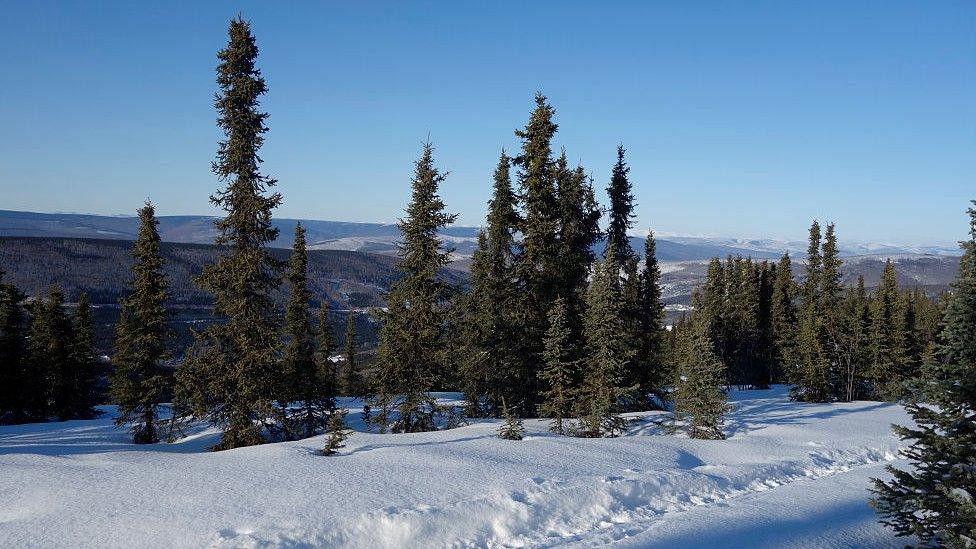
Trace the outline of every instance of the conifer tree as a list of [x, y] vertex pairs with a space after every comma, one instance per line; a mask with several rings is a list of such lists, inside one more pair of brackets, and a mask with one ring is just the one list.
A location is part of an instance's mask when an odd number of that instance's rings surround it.
[[721, 428], [723, 417], [727, 409], [726, 395], [721, 385], [724, 379], [722, 362], [715, 353], [702, 317], [698, 316], [692, 320], [691, 326], [684, 331], [679, 342], [679, 377], [676, 384], [674, 399], [674, 411], [676, 420], [687, 422], [689, 437], [701, 439], [725, 439]]
[[508, 440], [523, 440], [525, 431], [522, 421], [509, 409], [503, 398], [502, 405], [502, 414], [505, 421], [498, 430], [498, 434], [500, 438]]
[[70, 388], [65, 406], [71, 419], [91, 419], [100, 413], [94, 407], [98, 402], [99, 395], [97, 391], [98, 375], [98, 364], [96, 360], [94, 346], [95, 330], [92, 316], [90, 300], [87, 294], [82, 292], [71, 319], [71, 333], [73, 337], [69, 351], [70, 359], [70, 369], [64, 373], [65, 378], [70, 380]]
[[755, 355], [755, 364], [750, 370], [752, 376], [748, 381], [755, 389], [768, 389], [770, 384], [774, 382], [775, 363], [776, 359], [775, 352], [772, 311], [772, 305], [776, 272], [776, 265], [764, 261], [756, 266], [758, 278], [758, 310], [757, 331]]
[[341, 386], [344, 394], [348, 396], [357, 396], [362, 392], [358, 375], [356, 334], [355, 313], [351, 312], [347, 317], [344, 347], [344, 366]]
[[[59, 318], [57, 324], [53, 323], [46, 297], [38, 297], [30, 306], [29, 323], [26, 350], [26, 365], [25, 372], [28, 376], [27, 387], [35, 389], [31, 391], [24, 391], [26, 421], [49, 421], [53, 408], [53, 402], [57, 371], [57, 363], [68, 361], [68, 353], [65, 343], [65, 333], [57, 328], [66, 324], [60, 321], [64, 318]], [[54, 293], [56, 289], [52, 288], [50, 293]], [[59, 298], [61, 291], [57, 290]]]
[[775, 362], [773, 378], [780, 382], [784, 381], [787, 372], [795, 372], [798, 363], [797, 346], [797, 313], [795, 301], [795, 293], [796, 285], [793, 277], [792, 264], [789, 253], [785, 253], [776, 265], [776, 272], [771, 307], [773, 339]]
[[872, 316], [872, 359], [870, 379], [873, 385], [873, 397], [883, 400], [896, 400], [901, 397], [905, 389], [904, 360], [901, 326], [899, 322], [901, 315], [899, 293], [894, 267], [889, 258], [886, 263], [879, 286], [874, 298]]
[[621, 144], [617, 146], [617, 160], [612, 170], [611, 180], [607, 189], [609, 200], [609, 222], [607, 232], [607, 248], [612, 247], [620, 264], [625, 265], [634, 256], [634, 252], [630, 245], [627, 231], [632, 228], [635, 215], [633, 211], [635, 207], [631, 184], [628, 177], [630, 169], [627, 165], [625, 159], [625, 150]]
[[623, 305], [620, 293], [619, 267], [613, 248], [609, 248], [605, 260], [596, 265], [588, 293], [584, 338], [586, 346], [586, 359], [579, 401], [579, 435], [588, 437], [617, 436], [623, 432], [626, 423], [619, 415], [621, 400], [634, 391], [637, 387], [623, 387], [622, 382], [629, 362], [633, 359], [634, 351], [628, 346], [623, 318]]
[[31, 419], [30, 400], [29, 394], [40, 392], [42, 387], [32, 386], [28, 368], [25, 345], [26, 340], [25, 317], [21, 304], [25, 296], [11, 284], [1, 283], [0, 288], [0, 424], [14, 424], [27, 422]]
[[791, 377], [796, 386], [790, 395], [795, 399], [810, 402], [826, 402], [830, 400], [833, 393], [830, 358], [823, 344], [824, 322], [822, 307], [822, 281], [824, 277], [824, 266], [820, 249], [821, 235], [819, 222], [813, 221], [810, 230], [810, 239], [807, 257], [807, 272], [802, 287], [801, 295], [802, 299], [798, 320], [797, 340], [798, 344], [798, 365]]
[[165, 343], [167, 314], [165, 306], [168, 284], [163, 268], [164, 264], [154, 208], [148, 201], [139, 211], [140, 227], [132, 252], [134, 261], [131, 270], [132, 276], [129, 295], [121, 300], [120, 320], [116, 330], [115, 352], [112, 358], [114, 369], [110, 377], [110, 390], [113, 401], [118, 407], [117, 426], [131, 424], [132, 441], [137, 444], [157, 443], [160, 439], [158, 431], [159, 407], [167, 382], [161, 366], [168, 356]]
[[583, 316], [585, 308], [585, 291], [591, 265], [594, 259], [593, 249], [600, 237], [599, 221], [601, 213], [596, 201], [592, 185], [581, 166], [569, 170], [565, 150], [556, 161], [556, 185], [559, 208], [559, 221], [557, 234], [558, 250], [557, 288], [554, 294], [566, 300], [568, 324], [575, 338], [580, 338], [583, 331]]
[[558, 297], [549, 313], [549, 326], [544, 343], [544, 359], [545, 365], [539, 376], [543, 383], [542, 400], [538, 410], [540, 416], [551, 418], [550, 430], [559, 434], [566, 434], [566, 421], [573, 411], [575, 402], [575, 382], [580, 372], [582, 361], [576, 342], [569, 324], [567, 306], [564, 298]]
[[325, 445], [321, 451], [321, 455], [328, 456], [337, 454], [339, 450], [345, 447], [344, 443], [352, 432], [347, 428], [345, 420], [348, 410], [343, 408], [332, 412], [329, 418], [328, 429], [328, 437]]
[[335, 406], [334, 397], [337, 393], [338, 383], [338, 377], [331, 358], [336, 347], [335, 338], [329, 318], [328, 302], [323, 301], [320, 308], [316, 338], [316, 348], [314, 356], [317, 374], [324, 388], [324, 394], [328, 396], [330, 409]]
[[71, 328], [71, 323], [64, 310], [64, 295], [60, 288], [55, 286], [50, 289], [47, 297], [35, 310], [29, 342], [31, 366], [44, 374], [46, 389], [46, 401], [42, 409], [45, 416], [54, 415], [61, 421], [72, 419], [72, 393], [74, 386], [74, 366], [71, 347], [74, 339]]
[[[308, 310], [311, 297], [308, 287], [307, 264], [307, 253], [305, 231], [301, 224], [297, 224], [287, 278], [291, 292], [285, 311], [285, 334], [287, 338], [283, 359], [285, 379], [279, 398], [286, 415], [286, 435], [293, 436], [311, 437], [326, 426], [333, 404], [332, 396], [329, 391], [328, 380], [323, 376], [315, 357], [315, 336]], [[296, 402], [297, 408], [291, 412], [287, 409], [289, 402]]]
[[551, 140], [559, 126], [552, 122], [554, 111], [543, 94], [535, 94], [536, 105], [525, 128], [515, 132], [522, 142], [520, 154], [512, 160], [518, 168], [519, 195], [524, 215], [518, 228], [522, 235], [520, 251], [516, 258], [514, 270], [520, 289], [520, 302], [516, 324], [525, 344], [521, 346], [519, 362], [523, 369], [517, 380], [519, 384], [513, 392], [513, 405], [523, 410], [533, 410], [538, 393], [537, 371], [542, 351], [542, 342], [547, 324], [546, 313], [557, 295], [560, 284], [559, 240], [556, 235], [559, 228], [559, 208], [552, 155]]
[[374, 419], [383, 431], [389, 426], [389, 411], [395, 410], [398, 416], [392, 430], [403, 432], [434, 430], [435, 402], [429, 393], [439, 372], [445, 368], [446, 357], [445, 324], [450, 287], [439, 275], [439, 271], [448, 263], [450, 250], [444, 250], [438, 235], [439, 231], [453, 222], [456, 216], [444, 212], [445, 205], [438, 194], [438, 187], [446, 177], [434, 165], [432, 144], [426, 143], [421, 157], [416, 163], [412, 186], [412, 195], [405, 217], [399, 224], [404, 240], [399, 247], [399, 261], [396, 268], [403, 276], [392, 284], [387, 300], [389, 308], [383, 316], [384, 323], [380, 333], [379, 351], [379, 366], [376, 378], [376, 391], [371, 401], [379, 411]]
[[637, 305], [637, 327], [639, 331], [639, 353], [634, 362], [638, 365], [635, 380], [638, 386], [638, 393], [646, 406], [653, 407], [663, 406], [669, 398], [666, 387], [669, 381], [669, 374], [665, 370], [665, 340], [667, 332], [664, 325], [665, 314], [660, 285], [661, 274], [656, 255], [656, 245], [653, 232], [649, 231], [645, 241], [644, 258], [644, 266], [639, 275], [639, 299]]
[[897, 535], [916, 535], [926, 544], [963, 548], [976, 544], [976, 447], [976, 314], [976, 208], [970, 208], [970, 238], [962, 243], [964, 252], [950, 302], [943, 316], [938, 340], [925, 366], [925, 387], [923, 398], [910, 400], [906, 407], [916, 427], [895, 426], [896, 435], [911, 445], [902, 454], [913, 463], [909, 471], [888, 467], [893, 477], [891, 481], [874, 480], [875, 504], [884, 524], [893, 528]]
[[218, 53], [217, 81], [220, 91], [215, 98], [219, 127], [224, 132], [212, 170], [227, 186], [211, 197], [211, 202], [227, 214], [214, 223], [218, 233], [215, 243], [225, 250], [216, 263], [206, 266], [197, 281], [201, 288], [214, 294], [214, 315], [227, 321], [212, 325], [199, 334], [181, 369], [177, 397], [224, 430], [214, 450], [220, 450], [263, 443], [273, 429], [267, 418], [273, 417], [275, 394], [282, 385], [279, 326], [272, 294], [279, 286], [282, 266], [269, 252], [267, 245], [277, 238], [279, 230], [272, 225], [272, 212], [281, 202], [280, 194], [267, 191], [277, 182], [259, 171], [261, 160], [258, 152], [264, 141], [266, 114], [259, 110], [259, 99], [268, 89], [255, 61], [259, 53], [249, 24], [238, 17], [229, 24], [229, 45]]
[[517, 201], [510, 178], [510, 160], [503, 150], [494, 174], [493, 194], [489, 202], [485, 230], [479, 233], [478, 246], [472, 258], [471, 275], [471, 289], [465, 299], [464, 339], [467, 349], [461, 360], [469, 415], [493, 414], [500, 410], [501, 397], [516, 398], [520, 387], [525, 386], [529, 367], [523, 363], [526, 354], [521, 350], [522, 338], [517, 336], [515, 321], [518, 315], [517, 308], [520, 295], [516, 288], [513, 270], [516, 246], [514, 233], [520, 222], [516, 209]]
[[840, 369], [838, 398], [843, 401], [850, 402], [868, 393], [864, 383], [865, 370], [870, 361], [871, 319], [870, 308], [862, 275], [858, 277], [857, 287], [849, 290], [844, 309], [844, 324], [838, 327], [838, 332], [834, 337], [838, 344], [836, 353]]

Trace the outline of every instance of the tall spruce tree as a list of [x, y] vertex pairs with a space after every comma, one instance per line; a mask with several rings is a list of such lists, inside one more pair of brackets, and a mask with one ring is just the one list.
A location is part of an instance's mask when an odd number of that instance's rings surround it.
[[554, 303], [549, 315], [549, 326], [544, 343], [544, 367], [539, 376], [543, 383], [542, 398], [538, 411], [541, 416], [551, 418], [550, 429], [557, 434], [566, 434], [567, 420], [572, 414], [576, 400], [576, 380], [578, 379], [583, 361], [580, 357], [580, 351], [568, 321], [568, 312], [565, 299], [559, 296]]
[[824, 266], [821, 251], [821, 235], [819, 222], [815, 221], [811, 224], [807, 261], [806, 276], [802, 286], [797, 335], [798, 347], [798, 364], [791, 377], [795, 387], [791, 394], [794, 399], [810, 402], [826, 402], [831, 400], [833, 393], [830, 357], [823, 344], [824, 318], [822, 308], [822, 281], [824, 277]]
[[613, 168], [610, 182], [607, 189], [609, 200], [609, 219], [607, 231], [607, 248], [613, 248], [619, 263], [624, 266], [634, 256], [634, 252], [629, 242], [627, 231], [632, 228], [635, 215], [633, 211], [635, 207], [631, 184], [628, 177], [630, 169], [627, 165], [625, 159], [625, 148], [621, 145], [617, 146], [617, 160]]
[[351, 312], [347, 317], [344, 341], [344, 361], [341, 386], [343, 393], [348, 396], [359, 396], [363, 391], [358, 373], [357, 352], [357, 337], [355, 313]]
[[167, 386], [167, 379], [161, 366], [169, 356], [166, 347], [167, 327], [167, 313], [165, 305], [168, 295], [168, 287], [154, 207], [148, 201], [139, 211], [140, 227], [132, 252], [134, 260], [131, 269], [130, 293], [121, 300], [120, 320], [116, 329], [115, 353], [112, 358], [114, 369], [110, 377], [110, 391], [113, 401], [118, 407], [117, 426], [130, 425], [134, 444], [157, 443], [160, 439], [158, 431], [159, 406]]
[[580, 419], [579, 434], [586, 437], [616, 436], [622, 433], [626, 422], [619, 416], [621, 401], [637, 389], [623, 386], [624, 375], [635, 352], [628, 344], [625, 332], [624, 311], [620, 288], [620, 268], [613, 248], [609, 248], [605, 260], [596, 265], [588, 292], [584, 339], [586, 347], [586, 358], [578, 404], [578, 412]]
[[870, 378], [873, 386], [873, 397], [883, 400], [896, 400], [902, 396], [905, 390], [904, 353], [900, 320], [902, 313], [900, 309], [900, 296], [893, 264], [889, 258], [886, 263], [879, 286], [874, 296], [872, 315], [872, 341], [871, 348], [872, 358]]
[[[285, 310], [285, 334], [287, 339], [283, 359], [285, 378], [279, 397], [286, 420], [286, 435], [310, 437], [326, 427], [333, 404], [332, 396], [329, 392], [328, 380], [323, 377], [315, 358], [315, 335], [309, 313], [311, 294], [308, 288], [306, 234], [305, 229], [298, 223], [295, 230], [294, 242], [287, 275], [290, 291], [290, 297]], [[287, 408], [292, 401], [297, 405], [293, 411]]]
[[320, 307], [316, 337], [316, 348], [314, 356], [317, 374], [324, 387], [325, 394], [330, 398], [329, 407], [334, 407], [334, 397], [337, 393], [338, 387], [338, 377], [331, 359], [336, 347], [336, 342], [329, 316], [328, 304], [324, 299]]
[[524, 386], [529, 370], [520, 347], [523, 338], [518, 337], [515, 323], [519, 293], [516, 288], [513, 270], [516, 246], [514, 235], [520, 221], [516, 210], [517, 201], [510, 178], [510, 158], [502, 151], [494, 176], [493, 194], [489, 202], [485, 230], [479, 233], [478, 246], [472, 258], [471, 275], [471, 289], [465, 299], [466, 313], [464, 328], [464, 339], [467, 349], [461, 360], [469, 415], [498, 414], [503, 396], [511, 402], [517, 399], [518, 388]]
[[224, 132], [212, 170], [227, 186], [211, 197], [211, 203], [226, 212], [225, 217], [214, 222], [218, 232], [215, 242], [224, 251], [215, 264], [207, 265], [197, 280], [200, 287], [214, 295], [214, 315], [227, 321], [210, 326], [199, 334], [181, 369], [178, 397], [188, 401], [197, 412], [205, 413], [213, 424], [223, 429], [221, 439], [213, 448], [219, 450], [263, 443], [277, 429], [267, 419], [273, 417], [275, 394], [281, 384], [279, 325], [272, 294], [279, 286], [282, 266], [269, 252], [267, 245], [278, 237], [278, 229], [272, 225], [272, 212], [281, 202], [280, 194], [267, 192], [277, 181], [259, 172], [261, 160], [258, 152], [264, 141], [266, 113], [260, 112], [259, 99], [268, 89], [256, 63], [258, 51], [249, 23], [239, 18], [230, 22], [228, 46], [218, 53], [217, 81], [220, 91], [215, 97], [219, 127]]
[[895, 426], [896, 435], [911, 444], [902, 454], [913, 463], [909, 471], [888, 467], [893, 477], [890, 481], [874, 480], [875, 504], [883, 523], [893, 528], [898, 535], [915, 535], [928, 544], [961, 548], [976, 545], [976, 457], [976, 208], [970, 208], [970, 238], [962, 243], [964, 252], [951, 298], [942, 320], [938, 340], [925, 366], [925, 388], [922, 399], [909, 400], [906, 408], [914, 421], [915, 427]]
[[601, 213], [596, 201], [592, 185], [581, 165], [569, 170], [565, 150], [556, 161], [556, 185], [559, 208], [559, 222], [557, 234], [558, 250], [557, 288], [556, 295], [562, 297], [566, 302], [569, 327], [576, 338], [580, 338], [583, 330], [583, 318], [585, 307], [587, 280], [594, 257], [593, 248], [600, 237], [599, 221]]
[[87, 293], [81, 293], [71, 319], [71, 330], [73, 337], [71, 344], [70, 353], [72, 365], [70, 376], [72, 388], [69, 400], [70, 417], [74, 419], [89, 419], [101, 414], [94, 408], [99, 399], [98, 388], [99, 367], [95, 354], [95, 330], [91, 307], [90, 299]]
[[776, 274], [773, 291], [771, 309], [774, 353], [775, 359], [773, 370], [773, 379], [779, 382], [786, 381], [787, 372], [793, 373], [796, 369], [798, 361], [797, 336], [796, 285], [793, 276], [792, 263], [788, 253], [784, 253], [776, 266]]
[[635, 380], [638, 386], [638, 393], [646, 406], [653, 408], [663, 407], [669, 398], [667, 388], [671, 377], [665, 369], [667, 363], [665, 359], [666, 335], [664, 306], [661, 300], [661, 273], [656, 255], [656, 245], [653, 232], [649, 231], [645, 240], [644, 257], [644, 265], [639, 275], [639, 297], [636, 310], [636, 324], [638, 331], [638, 355], [634, 362], [637, 366]]
[[534, 409], [538, 395], [537, 371], [541, 362], [542, 342], [547, 326], [546, 313], [558, 294], [560, 280], [559, 241], [557, 234], [559, 227], [559, 206], [555, 178], [556, 173], [552, 156], [551, 139], [559, 127], [552, 121], [554, 111], [543, 94], [537, 93], [535, 97], [535, 107], [525, 128], [514, 133], [522, 142], [520, 154], [512, 160], [518, 168], [519, 196], [524, 214], [518, 228], [522, 236], [520, 251], [516, 258], [514, 270], [520, 290], [520, 302], [516, 324], [525, 344], [521, 346], [519, 362], [523, 370], [518, 377], [520, 384], [514, 388], [513, 401], [507, 404], [519, 410], [523, 415]]
[[[387, 298], [388, 308], [383, 317], [384, 323], [380, 333], [379, 350], [379, 366], [376, 378], [376, 391], [370, 402], [379, 410], [374, 419], [382, 431], [391, 426], [394, 431], [407, 432], [431, 430], [435, 428], [434, 419], [436, 404], [429, 393], [438, 374], [445, 367], [446, 357], [445, 324], [450, 286], [439, 275], [439, 271], [448, 263], [450, 250], [444, 250], [438, 232], [454, 221], [457, 215], [444, 213], [445, 206], [437, 191], [446, 177], [434, 165], [432, 144], [426, 143], [421, 157], [416, 163], [412, 186], [412, 196], [404, 218], [398, 223], [404, 239], [398, 248], [399, 258], [397, 269], [402, 275], [391, 287]], [[398, 413], [394, 424], [390, 425], [390, 411]]]
[[74, 358], [72, 354], [74, 336], [70, 320], [65, 312], [64, 295], [59, 287], [53, 285], [44, 301], [38, 301], [32, 312], [32, 322], [29, 338], [28, 349], [30, 366], [43, 381], [44, 390], [39, 396], [37, 404], [31, 407], [37, 410], [38, 419], [46, 419], [50, 416], [55, 416], [61, 421], [73, 419], [74, 403], [73, 401], [76, 375]]
[[839, 369], [838, 392], [837, 398], [848, 403], [867, 394], [864, 379], [866, 367], [870, 362], [871, 318], [870, 308], [862, 274], [858, 279], [857, 285], [849, 291], [843, 307], [843, 324], [838, 326], [838, 330], [833, 336], [837, 343], [836, 354]]

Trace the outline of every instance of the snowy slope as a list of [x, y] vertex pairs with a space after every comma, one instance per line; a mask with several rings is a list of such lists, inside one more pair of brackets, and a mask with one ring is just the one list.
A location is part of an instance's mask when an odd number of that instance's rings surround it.
[[392, 435], [356, 432], [342, 455], [326, 458], [314, 453], [325, 437], [214, 453], [202, 451], [217, 435], [206, 429], [177, 444], [136, 447], [126, 443], [126, 433], [112, 428], [110, 419], [0, 427], [0, 547], [198, 547], [332, 546], [351, 547], [603, 546], [612, 542], [628, 547], [683, 546], [898, 546], [902, 543], [876, 523], [867, 504], [867, 477], [882, 474], [881, 465], [896, 458], [897, 444], [888, 424], [908, 421], [901, 407], [871, 402], [812, 406], [788, 402], [783, 387], [769, 391], [736, 393], [727, 427], [729, 441], [696, 441], [664, 434], [656, 422], [662, 414], [645, 414], [626, 437], [614, 439], [578, 439], [549, 435], [543, 421], [527, 421], [529, 437], [520, 443], [496, 438], [497, 422], [480, 422], [454, 430], [431, 433]]

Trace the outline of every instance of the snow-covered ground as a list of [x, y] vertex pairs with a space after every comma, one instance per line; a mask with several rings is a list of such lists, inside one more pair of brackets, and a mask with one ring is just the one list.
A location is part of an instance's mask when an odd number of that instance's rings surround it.
[[355, 432], [341, 455], [326, 458], [315, 454], [325, 437], [214, 453], [203, 451], [218, 435], [205, 429], [178, 443], [139, 447], [127, 443], [127, 432], [112, 427], [111, 412], [96, 420], [0, 427], [0, 547], [482, 547], [618, 546], [622, 547], [891, 547], [905, 545], [878, 523], [868, 503], [868, 478], [884, 475], [883, 465], [896, 459], [898, 444], [888, 425], [909, 421], [901, 407], [874, 402], [822, 405], [791, 403], [783, 388], [735, 393], [727, 423], [728, 441], [698, 441], [662, 433], [660, 413], [641, 414], [628, 436], [612, 439], [580, 439], [550, 435], [543, 421], [527, 421], [528, 438], [519, 442], [496, 438], [497, 422], [481, 421], [450, 431], [396, 435]]

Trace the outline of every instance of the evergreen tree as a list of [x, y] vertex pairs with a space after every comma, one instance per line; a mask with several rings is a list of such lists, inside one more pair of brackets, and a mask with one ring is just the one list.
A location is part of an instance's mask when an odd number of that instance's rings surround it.
[[688, 422], [688, 430], [690, 438], [707, 439], [725, 439], [721, 429], [723, 417], [727, 409], [726, 395], [721, 386], [723, 382], [723, 364], [715, 353], [702, 317], [698, 316], [692, 320], [691, 326], [684, 333], [679, 343], [679, 373], [674, 396], [674, 411], [676, 420]]
[[[287, 436], [311, 437], [325, 427], [334, 404], [328, 385], [328, 379], [324, 377], [315, 357], [315, 336], [308, 310], [311, 295], [308, 289], [306, 240], [304, 227], [297, 223], [287, 277], [291, 292], [285, 311], [285, 332], [287, 339], [283, 359], [283, 366], [286, 376], [279, 399], [285, 412]], [[288, 402], [295, 402], [298, 407], [292, 411], [288, 410]]]
[[882, 400], [896, 400], [902, 396], [905, 388], [904, 356], [901, 327], [899, 321], [901, 316], [899, 292], [894, 268], [890, 258], [886, 263], [874, 300], [872, 315], [872, 359], [870, 379], [873, 385], [873, 396]]
[[165, 306], [168, 284], [163, 268], [164, 262], [161, 252], [161, 241], [157, 228], [158, 223], [152, 204], [148, 202], [139, 211], [140, 227], [132, 252], [134, 261], [131, 270], [130, 294], [121, 301], [121, 317], [116, 329], [115, 353], [112, 358], [114, 369], [110, 377], [110, 390], [113, 401], [118, 407], [117, 427], [130, 424], [134, 444], [156, 443], [160, 439], [157, 429], [159, 414], [158, 408], [168, 383], [162, 369], [163, 362], [169, 357], [165, 346], [167, 313]]
[[30, 421], [32, 415], [29, 407], [30, 399], [28, 395], [39, 392], [42, 388], [31, 385], [31, 378], [26, 357], [25, 340], [25, 318], [21, 303], [25, 297], [15, 286], [8, 284], [0, 284], [0, 424], [15, 424]]
[[792, 381], [796, 386], [791, 393], [791, 398], [809, 402], [826, 402], [830, 400], [833, 393], [830, 358], [823, 344], [824, 323], [822, 293], [824, 274], [823, 258], [820, 251], [821, 235], [819, 223], [815, 221], [811, 224], [807, 263], [807, 271], [801, 293], [802, 301], [798, 319], [797, 341], [798, 345], [798, 365], [792, 376]]
[[661, 289], [660, 284], [661, 274], [656, 255], [656, 245], [653, 232], [649, 231], [645, 241], [644, 258], [644, 266], [639, 275], [639, 297], [636, 310], [639, 352], [634, 362], [637, 366], [635, 380], [638, 386], [638, 392], [647, 407], [662, 407], [668, 400], [667, 386], [669, 382], [669, 376], [665, 369], [665, 340], [667, 333], [665, 326], [665, 312], [661, 297]]
[[579, 401], [579, 435], [589, 437], [616, 436], [622, 433], [626, 422], [618, 415], [621, 401], [637, 388], [622, 386], [623, 377], [629, 362], [633, 359], [634, 351], [628, 346], [623, 318], [623, 305], [620, 293], [619, 267], [614, 250], [610, 248], [604, 261], [596, 265], [588, 293], [585, 323], [586, 362]]
[[554, 111], [543, 94], [535, 94], [536, 107], [524, 129], [515, 132], [522, 142], [521, 153], [512, 161], [518, 167], [519, 195], [524, 214], [518, 228], [522, 236], [520, 251], [516, 258], [514, 269], [520, 292], [520, 302], [517, 308], [516, 326], [525, 344], [520, 347], [519, 365], [524, 369], [515, 381], [519, 382], [512, 392], [514, 402], [521, 410], [533, 410], [538, 394], [537, 371], [542, 351], [542, 342], [547, 325], [546, 313], [558, 294], [560, 282], [559, 240], [556, 235], [559, 228], [559, 205], [556, 188], [554, 163], [552, 158], [551, 139], [559, 127], [552, 121]]
[[625, 162], [625, 150], [621, 144], [617, 146], [617, 160], [612, 170], [611, 180], [607, 189], [610, 204], [609, 211], [609, 223], [607, 231], [607, 248], [613, 248], [619, 263], [625, 265], [634, 256], [634, 252], [630, 245], [627, 231], [632, 228], [635, 215], [633, 211], [635, 207], [631, 184], [628, 177], [630, 169]]
[[758, 285], [758, 311], [757, 332], [754, 365], [750, 370], [752, 376], [748, 381], [755, 389], [768, 389], [770, 384], [774, 382], [775, 363], [776, 359], [774, 339], [772, 308], [773, 297], [776, 274], [776, 266], [765, 261], [757, 265]]
[[66, 407], [69, 411], [69, 417], [73, 419], [90, 419], [100, 414], [94, 407], [98, 402], [99, 397], [97, 385], [98, 381], [98, 364], [95, 357], [94, 344], [95, 332], [90, 302], [87, 292], [80, 296], [71, 320], [71, 331], [73, 338], [69, 352], [71, 362], [70, 371], [65, 372], [65, 376], [70, 379], [71, 388]]
[[429, 393], [439, 372], [445, 368], [446, 357], [445, 324], [449, 286], [439, 275], [439, 271], [448, 263], [450, 250], [443, 250], [438, 232], [454, 221], [456, 215], [444, 213], [444, 204], [438, 194], [438, 188], [445, 178], [434, 165], [432, 144], [426, 143], [421, 157], [416, 163], [416, 170], [412, 182], [412, 197], [406, 211], [406, 217], [398, 224], [405, 240], [399, 247], [399, 260], [397, 269], [403, 276], [392, 284], [387, 300], [388, 308], [380, 334], [379, 351], [379, 366], [376, 378], [376, 392], [370, 402], [380, 410], [374, 419], [383, 431], [388, 427], [390, 410], [396, 410], [398, 417], [392, 429], [402, 432], [433, 430], [436, 404]]
[[516, 209], [517, 199], [512, 188], [509, 157], [502, 151], [494, 176], [493, 194], [489, 202], [485, 230], [479, 233], [478, 247], [473, 256], [471, 270], [471, 289], [465, 299], [464, 341], [467, 348], [461, 359], [469, 415], [495, 414], [500, 408], [501, 397], [513, 399], [526, 384], [529, 367], [523, 363], [526, 354], [521, 350], [522, 339], [518, 334], [515, 322], [519, 297], [515, 284], [513, 269], [516, 247], [514, 233], [520, 222]]
[[323, 387], [324, 393], [329, 399], [329, 408], [334, 408], [334, 397], [337, 393], [338, 383], [338, 377], [331, 358], [336, 347], [335, 338], [329, 318], [328, 302], [323, 301], [319, 312], [318, 327], [316, 335], [316, 348], [314, 357], [318, 378]]
[[345, 420], [348, 410], [343, 408], [332, 412], [329, 418], [328, 427], [328, 437], [325, 445], [321, 451], [321, 455], [328, 456], [337, 454], [339, 450], [345, 447], [344, 443], [352, 432], [347, 428]]
[[361, 394], [361, 385], [358, 374], [356, 332], [355, 313], [350, 312], [347, 318], [344, 347], [344, 366], [341, 386], [343, 393], [348, 396], [357, 396]]
[[867, 394], [864, 379], [866, 367], [870, 362], [871, 320], [870, 308], [862, 275], [858, 277], [857, 286], [849, 291], [845, 303], [844, 324], [838, 327], [838, 332], [833, 336], [838, 345], [836, 354], [840, 369], [838, 396], [840, 400], [849, 402]]
[[279, 287], [282, 265], [269, 254], [267, 245], [277, 238], [279, 230], [272, 225], [272, 212], [282, 201], [279, 193], [266, 194], [277, 181], [259, 172], [261, 159], [257, 153], [264, 141], [266, 114], [259, 111], [259, 99], [267, 90], [264, 79], [255, 65], [258, 49], [248, 23], [239, 18], [230, 22], [228, 46], [218, 53], [217, 82], [221, 91], [215, 98], [219, 126], [224, 134], [213, 167], [214, 172], [228, 186], [211, 197], [211, 202], [227, 214], [215, 222], [218, 233], [215, 243], [226, 250], [215, 263], [206, 266], [197, 280], [200, 287], [214, 295], [214, 315], [227, 321], [212, 325], [199, 334], [181, 369], [177, 396], [199, 413], [205, 413], [213, 425], [223, 428], [221, 439], [214, 449], [219, 450], [263, 443], [273, 413], [275, 394], [282, 385], [280, 363], [280, 334], [272, 293]]
[[795, 301], [795, 293], [796, 285], [793, 278], [792, 263], [788, 253], [784, 253], [777, 265], [773, 291], [771, 309], [774, 353], [775, 359], [773, 371], [773, 378], [779, 382], [784, 381], [786, 373], [795, 371], [798, 362], [797, 335], [797, 313]]
[[523, 440], [525, 431], [522, 421], [508, 408], [503, 398], [502, 405], [502, 413], [505, 421], [498, 430], [498, 434], [500, 438], [508, 440]]
[[545, 366], [538, 376], [543, 380], [542, 401], [537, 412], [542, 416], [551, 418], [550, 430], [559, 434], [565, 434], [566, 430], [565, 422], [574, 409], [575, 397], [575, 384], [582, 362], [578, 348], [567, 318], [568, 314], [565, 298], [558, 297], [549, 313], [549, 326], [544, 343], [544, 356]]
[[888, 466], [893, 479], [889, 481], [874, 480], [875, 504], [883, 523], [893, 528], [898, 535], [916, 535], [925, 543], [961, 548], [976, 545], [976, 470], [973, 465], [976, 461], [976, 208], [970, 208], [970, 239], [962, 243], [964, 252], [950, 302], [943, 317], [938, 341], [926, 364], [924, 400], [913, 399], [905, 406], [917, 427], [895, 426], [896, 435], [911, 445], [903, 453], [913, 464], [908, 471]]

